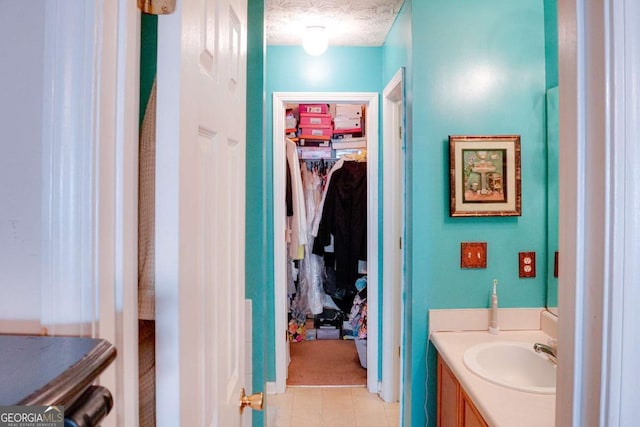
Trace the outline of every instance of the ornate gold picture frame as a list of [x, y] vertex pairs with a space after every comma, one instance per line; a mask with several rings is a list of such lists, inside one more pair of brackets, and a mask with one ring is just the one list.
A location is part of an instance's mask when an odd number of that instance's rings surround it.
[[521, 216], [521, 160], [520, 135], [474, 136], [457, 136], [451, 135], [449, 139], [450, 153], [450, 216], [454, 217], [505, 216]]

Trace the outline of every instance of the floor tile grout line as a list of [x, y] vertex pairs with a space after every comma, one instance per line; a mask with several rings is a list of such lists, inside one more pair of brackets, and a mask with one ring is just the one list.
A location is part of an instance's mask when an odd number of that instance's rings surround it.
[[[305, 406], [299, 407], [296, 413], [296, 396], [312, 396], [310, 400], [320, 399], [319, 404], [311, 407], [317, 409], [313, 412], [319, 414], [318, 425], [325, 425], [329, 422], [335, 422], [335, 417], [328, 416], [327, 411], [337, 411], [330, 402], [342, 404], [349, 408], [348, 413], [352, 414], [353, 425], [362, 425], [363, 417], [366, 419], [368, 413], [372, 408], [379, 409], [386, 422], [385, 425], [391, 425], [395, 427], [395, 423], [389, 420], [389, 415], [397, 410], [392, 408], [389, 403], [385, 402], [377, 395], [364, 392], [362, 387], [354, 387], [350, 388], [346, 387], [335, 388], [331, 387], [311, 387], [297, 391], [293, 388], [287, 387], [285, 394], [290, 393], [291, 398], [277, 401], [282, 404], [284, 400], [290, 401], [289, 410], [286, 414], [282, 413], [282, 417], [278, 419], [286, 418], [286, 425], [293, 426], [294, 419], [292, 414], [310, 410]], [[274, 404], [275, 411], [284, 409]], [[341, 395], [344, 395], [344, 402], [340, 402]], [[359, 410], [367, 409], [367, 412], [359, 412]], [[363, 408], [357, 408], [357, 406], [362, 404]], [[306, 404], [310, 398], [306, 397]]]

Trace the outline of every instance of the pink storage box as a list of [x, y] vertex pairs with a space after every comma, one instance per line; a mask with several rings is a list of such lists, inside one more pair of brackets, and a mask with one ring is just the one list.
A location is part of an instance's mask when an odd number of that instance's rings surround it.
[[307, 126], [332, 126], [332, 118], [330, 114], [300, 113], [300, 126], [306, 127]]
[[300, 138], [307, 137], [331, 137], [333, 133], [333, 129], [332, 126], [312, 126], [308, 127], [302, 126], [300, 128]]
[[327, 114], [328, 112], [328, 106], [325, 104], [299, 104], [299, 114], [306, 113], [323, 114]]

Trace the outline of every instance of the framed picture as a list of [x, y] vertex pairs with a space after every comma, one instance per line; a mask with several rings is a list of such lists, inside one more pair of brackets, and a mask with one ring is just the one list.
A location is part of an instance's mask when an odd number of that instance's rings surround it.
[[521, 216], [521, 182], [520, 135], [500, 135], [498, 136], [449, 136], [450, 154], [450, 217], [468, 216]]

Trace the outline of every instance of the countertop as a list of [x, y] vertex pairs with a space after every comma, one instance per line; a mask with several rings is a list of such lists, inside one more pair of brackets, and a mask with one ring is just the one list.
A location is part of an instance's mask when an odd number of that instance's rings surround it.
[[502, 331], [497, 335], [492, 335], [485, 331], [457, 332], [435, 332], [431, 334], [431, 340], [442, 358], [447, 364], [488, 424], [492, 427], [553, 427], [555, 423], [555, 394], [551, 395], [536, 394], [518, 391], [494, 384], [479, 377], [466, 368], [463, 361], [463, 355], [466, 349], [476, 344], [487, 342], [508, 341], [528, 342], [532, 345], [537, 342], [546, 343], [549, 336], [540, 330], [530, 331]]

